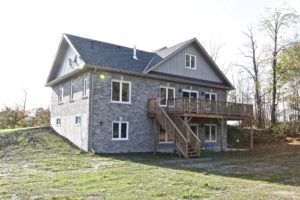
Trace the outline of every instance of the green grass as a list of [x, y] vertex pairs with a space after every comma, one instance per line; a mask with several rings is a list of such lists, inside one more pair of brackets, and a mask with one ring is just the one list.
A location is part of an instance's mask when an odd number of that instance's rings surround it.
[[0, 199], [9, 199], [18, 197], [22, 199], [84, 199], [88, 198], [95, 199], [300, 199], [300, 146], [283, 145], [262, 147], [253, 152], [210, 153], [204, 154], [201, 158], [188, 160], [180, 159], [172, 154], [125, 154], [108, 156], [85, 153], [69, 145], [59, 137], [45, 129], [40, 130], [27, 129], [14, 131], [0, 131]]

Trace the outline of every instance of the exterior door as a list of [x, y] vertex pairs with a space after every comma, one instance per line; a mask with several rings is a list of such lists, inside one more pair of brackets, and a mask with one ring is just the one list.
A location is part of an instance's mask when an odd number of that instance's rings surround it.
[[199, 139], [198, 132], [198, 124], [189, 124], [189, 126], [191, 129], [195, 134]]
[[205, 93], [205, 100], [204, 111], [208, 113], [212, 113], [216, 111], [216, 107], [217, 95], [216, 93]]
[[183, 90], [183, 94], [184, 100], [183, 99], [185, 106], [185, 110], [188, 110], [188, 112], [197, 112], [197, 105], [198, 93], [197, 91], [187, 90]]

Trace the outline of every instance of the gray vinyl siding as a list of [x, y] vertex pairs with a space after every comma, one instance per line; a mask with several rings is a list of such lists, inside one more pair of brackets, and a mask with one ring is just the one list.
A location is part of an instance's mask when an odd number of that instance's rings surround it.
[[[223, 81], [218, 77], [216, 73], [207, 62], [199, 52], [195, 45], [191, 44], [168, 60], [153, 70], [153, 71], [165, 73], [178, 75], [182, 76], [195, 78], [222, 83]], [[196, 70], [185, 68], [185, 56], [186, 54], [195, 55], [196, 57]]]

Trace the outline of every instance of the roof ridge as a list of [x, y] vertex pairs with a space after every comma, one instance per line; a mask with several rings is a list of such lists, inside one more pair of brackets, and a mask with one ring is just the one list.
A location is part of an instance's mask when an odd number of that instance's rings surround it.
[[[71, 34], [65, 33], [63, 34], [66, 35], [68, 38], [68, 36], [80, 38], [81, 39], [88, 40], [101, 43], [111, 45], [122, 47], [122, 48], [133, 49], [132, 47], [125, 46], [113, 43], [107, 42], [102, 41], [90, 38], [79, 36]], [[142, 50], [137, 48], [136, 50], [140, 51], [141, 52], [149, 53], [153, 53], [153, 52]]]

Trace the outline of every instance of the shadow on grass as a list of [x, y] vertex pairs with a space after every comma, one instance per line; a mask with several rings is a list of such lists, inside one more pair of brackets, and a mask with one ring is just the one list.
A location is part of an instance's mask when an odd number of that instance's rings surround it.
[[155, 155], [151, 153], [134, 153], [126, 154], [100, 155], [102, 156], [124, 161], [137, 163], [146, 165], [193, 172], [228, 177], [245, 179], [257, 181], [262, 181], [272, 183], [276, 183], [285, 185], [300, 186], [300, 146], [283, 144], [280, 147], [272, 146], [263, 147], [251, 152], [206, 152], [202, 153], [201, 157], [196, 159], [186, 159], [180, 158], [175, 154], [167, 154], [159, 153]]

